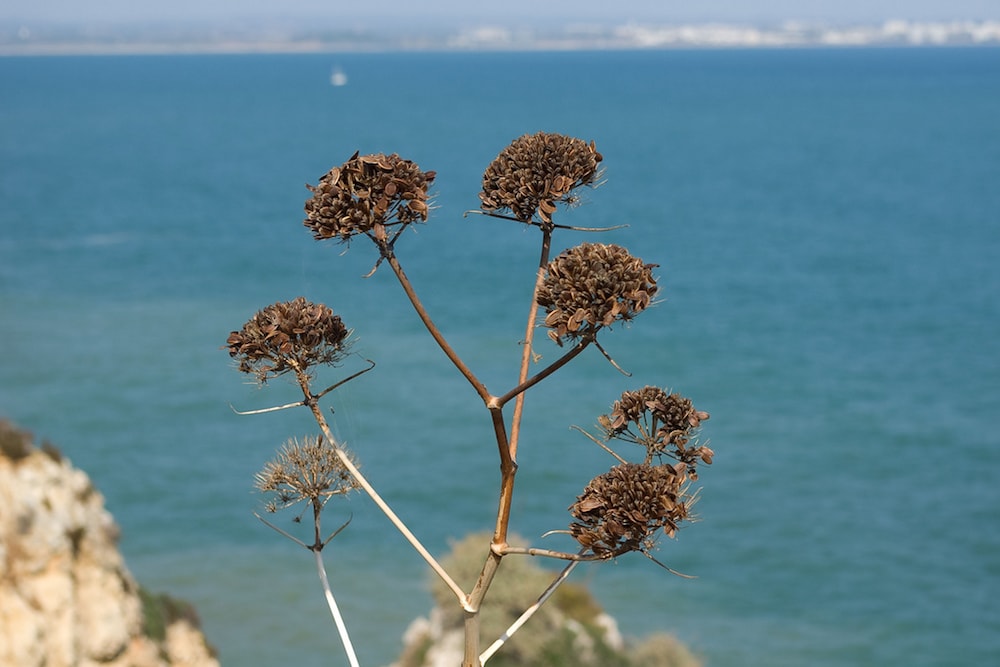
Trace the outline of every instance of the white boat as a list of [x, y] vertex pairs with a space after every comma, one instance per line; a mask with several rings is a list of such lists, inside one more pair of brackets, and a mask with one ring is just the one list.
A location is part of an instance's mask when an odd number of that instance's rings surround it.
[[331, 73], [330, 77], [330, 81], [331, 85], [336, 86], [343, 86], [347, 84], [348, 80], [347, 76], [340, 67], [336, 67]]

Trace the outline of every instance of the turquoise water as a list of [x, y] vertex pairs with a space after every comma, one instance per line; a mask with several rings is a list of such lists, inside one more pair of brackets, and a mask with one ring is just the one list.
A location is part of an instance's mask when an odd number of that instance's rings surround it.
[[[286, 436], [312, 432], [304, 411], [240, 418], [231, 411], [295, 401], [295, 388], [279, 380], [263, 390], [244, 383], [220, 346], [257, 308], [300, 295], [330, 304], [356, 332], [358, 357], [328, 375], [331, 382], [374, 358], [378, 368], [334, 393], [335, 429], [354, 448], [373, 482], [432, 550], [442, 553], [451, 539], [491, 525], [497, 466], [482, 405], [424, 334], [387, 270], [363, 280], [375, 259], [368, 247], [316, 244], [301, 224], [304, 186], [357, 150], [397, 152], [438, 173], [432, 221], [399, 242], [400, 258], [445, 334], [496, 394], [513, 384], [538, 237], [532, 230], [461, 213], [476, 206], [481, 171], [512, 138], [542, 129], [593, 139], [605, 157], [606, 182], [558, 220], [582, 226], [630, 225], [603, 237], [656, 264], [665, 301], [602, 340], [631, 379], [590, 353], [529, 393], [513, 528], [530, 537], [567, 525], [566, 506], [611, 460], [568, 426], [590, 426], [621, 391], [652, 383], [682, 391], [713, 416], [704, 429], [718, 457], [701, 478], [700, 520], [663, 545], [657, 557], [697, 580], [674, 578], [639, 556], [577, 570], [631, 636], [671, 629], [714, 665], [985, 665], [1000, 656], [1000, 491], [1000, 438], [993, 423], [1000, 407], [1000, 187], [1000, 50], [924, 49], [404, 55], [0, 58], [0, 342], [0, 413], [56, 444], [95, 479], [123, 530], [122, 550], [139, 580], [193, 600], [226, 665], [345, 664], [307, 554], [255, 521], [251, 477]], [[354, 518], [329, 550], [330, 576], [366, 666], [389, 663], [408, 622], [430, 606], [423, 566], [363, 496], [330, 509], [329, 526]], [[596, 237], [567, 232], [555, 238], [561, 248]], [[328, 85], [335, 65], [351, 78], [344, 88]]]

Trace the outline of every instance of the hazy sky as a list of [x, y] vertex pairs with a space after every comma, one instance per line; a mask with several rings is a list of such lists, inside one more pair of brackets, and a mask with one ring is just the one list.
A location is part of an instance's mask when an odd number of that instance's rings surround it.
[[318, 22], [354, 21], [375, 24], [376, 20], [401, 25], [412, 22], [425, 26], [429, 24], [508, 23], [529, 24], [533, 22], [609, 22], [646, 21], [653, 22], [718, 21], [748, 22], [793, 19], [837, 22], [878, 21], [890, 18], [917, 20], [1000, 19], [1000, 0], [494, 0], [488, 3], [469, 0], [157, 0], [1, 0], [0, 21], [62, 21], [76, 23], [155, 21], [219, 21], [264, 18], [312, 19]]

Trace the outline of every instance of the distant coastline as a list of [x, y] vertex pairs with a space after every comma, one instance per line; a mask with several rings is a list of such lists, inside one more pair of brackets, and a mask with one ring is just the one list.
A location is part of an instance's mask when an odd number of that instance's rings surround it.
[[877, 24], [828, 25], [791, 22], [765, 26], [720, 23], [670, 24], [571, 25], [563, 28], [517, 28], [489, 25], [449, 30], [414, 32], [262, 25], [223, 29], [216, 26], [119, 25], [111, 26], [31, 25], [0, 24], [0, 56], [61, 55], [216, 54], [262, 53], [333, 53], [405, 51], [540, 51], [666, 49], [675, 48], [743, 48], [1000, 46], [1000, 20], [935, 22], [892, 20]]

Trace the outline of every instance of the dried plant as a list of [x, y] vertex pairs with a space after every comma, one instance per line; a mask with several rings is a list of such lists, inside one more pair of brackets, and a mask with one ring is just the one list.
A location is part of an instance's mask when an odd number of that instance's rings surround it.
[[491, 212], [511, 211], [517, 220], [528, 223], [536, 214], [542, 222], [551, 224], [557, 202], [572, 203], [572, 191], [581, 186], [593, 184], [598, 175], [598, 165], [603, 159], [594, 144], [560, 134], [540, 132], [532, 135], [525, 135], [515, 140], [497, 156], [485, 171], [480, 196], [482, 209]]
[[607, 440], [616, 439], [637, 444], [644, 447], [646, 451], [645, 463], [650, 463], [654, 457], [669, 456], [685, 464], [692, 479], [697, 479], [696, 463], [700, 461], [711, 465], [714, 452], [705, 445], [687, 446], [703, 421], [709, 419], [709, 413], [695, 409], [691, 400], [676, 393], [669, 393], [664, 389], [648, 386], [638, 390], [624, 392], [612, 407], [611, 413], [600, 417], [599, 422]]
[[648, 553], [655, 545], [659, 531], [671, 537], [675, 535], [679, 524], [688, 517], [690, 495], [686, 491], [685, 465], [681, 464], [675, 466], [624, 463], [593, 479], [570, 508], [570, 513], [577, 520], [570, 525], [570, 533], [584, 549], [603, 559], [614, 557], [633, 551]]
[[360, 487], [337, 455], [335, 448], [325, 443], [320, 435], [300, 440], [290, 439], [255, 477], [255, 486], [260, 492], [271, 495], [265, 509], [272, 513], [306, 502], [322, 507], [332, 497], [345, 494]]
[[227, 344], [230, 356], [237, 360], [241, 372], [254, 374], [262, 384], [268, 379], [298, 369], [306, 369], [312, 366], [335, 363], [346, 355], [347, 347], [345, 343], [349, 333], [339, 317], [327, 306], [306, 301], [303, 296], [291, 301], [276, 303], [259, 311], [238, 331], [231, 332]]
[[548, 336], [560, 346], [564, 341], [595, 335], [599, 328], [611, 326], [615, 321], [629, 321], [649, 306], [658, 288], [651, 271], [657, 265], [644, 263], [619, 245], [585, 243], [564, 252], [548, 264], [545, 276], [536, 298], [538, 304], [546, 310], [544, 325], [550, 329]]
[[416, 164], [397, 155], [376, 154], [361, 156], [357, 152], [341, 166], [333, 168], [321, 178], [316, 186], [307, 186], [314, 194], [305, 204], [306, 217], [304, 224], [311, 229], [316, 239], [336, 239], [343, 242], [358, 234], [370, 234], [381, 240], [386, 240], [386, 229], [395, 226], [402, 228], [411, 223], [426, 221], [428, 216], [428, 187], [435, 177], [435, 172], [422, 172]]
[[[257, 476], [257, 488], [268, 496], [268, 510], [275, 511], [304, 503], [313, 510], [314, 541], [306, 544], [270, 522], [265, 523], [314, 553], [323, 588], [352, 665], [358, 664], [319, 554], [344, 526], [323, 539], [319, 518], [331, 499], [360, 487], [440, 578], [439, 599], [452, 599], [464, 628], [463, 667], [481, 667], [547, 602], [579, 562], [611, 559], [636, 550], [650, 558], [660, 536], [674, 536], [680, 524], [688, 519], [695, 494], [689, 491], [690, 480], [697, 479], [697, 463], [711, 464], [713, 451], [695, 441], [696, 431], [709, 414], [696, 410], [690, 400], [652, 386], [624, 393], [598, 421], [602, 433], [586, 436], [617, 458], [618, 464], [590, 481], [569, 509], [573, 519], [566, 533], [578, 550], [569, 552], [510, 544], [512, 513], [518, 450], [526, 392], [561, 369], [592, 344], [611, 359], [597, 341], [599, 331], [633, 319], [651, 305], [659, 289], [651, 265], [613, 244], [582, 243], [550, 259], [553, 232], [572, 228], [553, 223], [556, 204], [576, 202], [576, 188], [595, 184], [602, 159], [593, 142], [542, 132], [517, 138], [487, 168], [482, 178], [481, 210], [490, 216], [530, 224], [541, 230], [541, 250], [527, 315], [517, 382], [504, 392], [492, 392], [453, 349], [421, 301], [403, 269], [394, 242], [408, 225], [429, 219], [429, 187], [436, 175], [397, 155], [355, 155], [307, 188], [312, 194], [305, 204], [305, 224], [317, 240], [368, 238], [378, 251], [377, 264], [386, 261], [429, 334], [484, 404], [501, 466], [496, 520], [476, 576], [454, 576], [425, 547], [362, 474], [352, 454], [334, 438], [319, 400], [346, 382], [369, 371], [375, 363], [318, 392], [312, 387], [316, 366], [342, 363], [347, 358], [349, 331], [329, 307], [299, 298], [265, 307], [228, 338], [226, 348], [239, 369], [260, 381], [291, 372], [304, 396], [299, 402], [239, 414], [255, 414], [306, 406], [322, 435], [288, 442]], [[566, 560], [566, 566], [507, 629], [482, 651], [481, 621], [488, 594], [503, 559], [520, 554]], [[570, 348], [534, 373], [534, 334], [540, 324], [558, 346]], [[613, 440], [643, 446], [643, 462], [629, 462], [611, 448]]]

